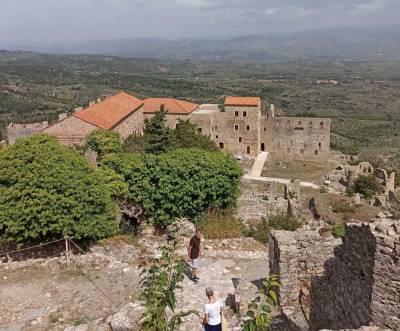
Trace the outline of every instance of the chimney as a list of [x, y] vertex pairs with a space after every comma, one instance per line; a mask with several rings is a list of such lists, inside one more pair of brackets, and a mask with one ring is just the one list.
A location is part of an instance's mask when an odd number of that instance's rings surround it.
[[271, 117], [275, 117], [275, 108], [274, 104], [271, 104], [270, 109], [270, 115]]

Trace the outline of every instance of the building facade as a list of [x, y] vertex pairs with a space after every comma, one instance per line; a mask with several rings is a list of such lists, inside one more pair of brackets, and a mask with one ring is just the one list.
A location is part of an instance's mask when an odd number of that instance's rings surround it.
[[154, 114], [162, 109], [166, 110], [166, 125], [171, 128], [175, 128], [179, 120], [189, 120], [196, 125], [199, 133], [210, 136], [220, 149], [235, 155], [247, 155], [253, 157], [264, 151], [297, 158], [305, 157], [318, 158], [324, 158], [330, 150], [330, 119], [322, 118], [287, 117], [276, 117], [273, 104], [267, 111], [263, 111], [262, 99], [258, 97], [226, 97], [224, 105], [212, 104], [196, 104], [172, 98], [152, 98], [141, 100], [126, 93], [120, 93], [101, 101], [101, 100], [42, 130], [57, 137], [61, 143], [69, 145], [83, 145], [88, 134], [96, 128], [117, 131], [124, 140], [131, 134], [138, 135], [142, 134], [146, 119], [150, 119]]

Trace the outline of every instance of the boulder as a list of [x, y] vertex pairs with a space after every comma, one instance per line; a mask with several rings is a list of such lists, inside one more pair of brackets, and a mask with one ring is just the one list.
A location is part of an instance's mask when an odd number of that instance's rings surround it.
[[138, 323], [140, 319], [142, 312], [141, 306], [139, 302], [134, 303], [130, 302], [124, 306], [116, 313], [107, 318], [107, 322], [111, 327], [112, 331], [133, 331], [140, 330]]

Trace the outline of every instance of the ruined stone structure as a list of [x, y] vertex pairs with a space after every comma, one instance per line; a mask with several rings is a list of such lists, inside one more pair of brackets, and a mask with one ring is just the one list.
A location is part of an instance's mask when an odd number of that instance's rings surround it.
[[48, 126], [48, 121], [38, 123], [22, 124], [11, 123], [7, 126], [6, 131], [7, 141], [9, 145], [14, 144], [14, 143], [16, 139], [32, 135], [40, 132]]
[[400, 329], [400, 221], [384, 219], [370, 224], [347, 224], [344, 239], [336, 239], [322, 230], [300, 229], [294, 232], [280, 231], [273, 231], [270, 239], [270, 273], [279, 275], [281, 280], [279, 299], [283, 312], [289, 320], [303, 330], [338, 329], [353, 329], [372, 324], [383, 328]]
[[291, 157], [297, 157], [318, 158], [326, 156], [330, 149], [330, 119], [283, 117], [276, 117], [273, 104], [265, 115], [263, 111], [262, 100], [258, 97], [226, 97], [224, 105], [212, 104], [200, 105], [172, 98], [152, 98], [141, 100], [126, 93], [120, 93], [111, 97], [91, 103], [86, 109], [77, 108], [75, 113], [48, 127], [44, 131], [57, 137], [61, 143], [69, 145], [80, 145], [84, 144], [86, 136], [96, 128], [118, 131], [124, 139], [132, 134], [141, 135], [145, 119], [151, 118], [158, 111], [166, 109], [166, 125], [174, 129], [179, 119], [184, 120], [188, 119], [197, 126], [198, 132], [210, 136], [221, 149], [235, 155], [247, 155], [255, 158], [261, 151], [275, 152]]

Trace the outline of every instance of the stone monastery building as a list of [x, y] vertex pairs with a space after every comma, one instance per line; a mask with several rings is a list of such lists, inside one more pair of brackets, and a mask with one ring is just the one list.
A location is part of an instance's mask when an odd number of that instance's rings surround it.
[[131, 134], [141, 135], [143, 130], [145, 118], [150, 118], [163, 107], [166, 111], [166, 125], [174, 129], [179, 119], [188, 119], [197, 126], [198, 132], [211, 137], [221, 149], [236, 155], [247, 155], [255, 157], [262, 151], [284, 154], [290, 156], [322, 158], [330, 151], [330, 118], [275, 117], [274, 105], [264, 112], [261, 97], [240, 97], [234, 96], [226, 97], [223, 105], [213, 104], [197, 104], [172, 98], [152, 98], [141, 100], [125, 92], [121, 92], [91, 105], [84, 109], [80, 109], [70, 116], [46, 128], [43, 132], [53, 135], [63, 144], [70, 145], [83, 145], [88, 134], [96, 128], [117, 131], [124, 140]]

